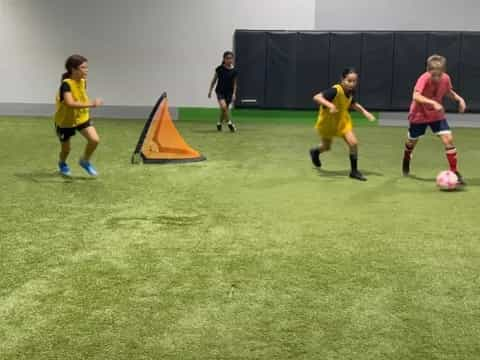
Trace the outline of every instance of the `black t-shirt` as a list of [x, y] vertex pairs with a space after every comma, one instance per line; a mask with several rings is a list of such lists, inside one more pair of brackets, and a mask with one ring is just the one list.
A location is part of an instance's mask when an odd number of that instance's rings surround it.
[[[329, 101], [332, 102], [335, 98], [338, 92], [336, 88], [332, 87], [322, 92], [321, 92], [324, 98]], [[354, 90], [353, 92], [347, 93], [348, 92], [345, 93], [347, 97], [352, 97], [352, 104], [356, 103], [355, 94]]]
[[64, 98], [64, 94], [67, 92], [71, 92], [71, 88], [69, 84], [63, 81], [60, 87], [59, 93], [60, 97], [60, 101], [62, 101], [63, 103]]
[[225, 95], [229, 95], [233, 94], [234, 88], [234, 84], [236, 77], [237, 79], [238, 73], [235, 68], [227, 68], [221, 64], [215, 69], [218, 79], [215, 91], [218, 93]]

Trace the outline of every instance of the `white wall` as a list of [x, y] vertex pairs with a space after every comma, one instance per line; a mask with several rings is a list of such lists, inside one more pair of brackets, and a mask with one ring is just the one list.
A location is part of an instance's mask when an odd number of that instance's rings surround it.
[[0, 102], [51, 103], [58, 85], [65, 58], [72, 53], [79, 53], [89, 58], [90, 70], [89, 91], [91, 95], [103, 97], [108, 105], [151, 105], [162, 91], [168, 91], [171, 105], [184, 106], [214, 106], [213, 102], [207, 99], [208, 84], [213, 74], [214, 67], [220, 63], [222, 51], [232, 48], [234, 30], [238, 28], [249, 29], [290, 29], [313, 30], [315, 22], [315, 0], [241, 0], [237, 1], [213, 0], [0, 0], [0, 41], [3, 53], [0, 69], [3, 84], [0, 88]]
[[461, 31], [480, 31], [479, 10], [479, 0], [358, 0], [346, 1], [316, 0], [316, 30], [418, 30], [427, 31], [433, 30], [440, 31], [444, 30]]

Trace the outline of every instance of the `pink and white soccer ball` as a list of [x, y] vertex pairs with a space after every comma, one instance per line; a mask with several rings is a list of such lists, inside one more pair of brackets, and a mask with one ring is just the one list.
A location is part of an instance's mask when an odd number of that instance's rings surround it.
[[450, 171], [442, 171], [438, 176], [436, 180], [437, 185], [440, 189], [445, 190], [454, 190], [457, 188], [458, 184], [458, 178], [456, 174], [454, 172]]

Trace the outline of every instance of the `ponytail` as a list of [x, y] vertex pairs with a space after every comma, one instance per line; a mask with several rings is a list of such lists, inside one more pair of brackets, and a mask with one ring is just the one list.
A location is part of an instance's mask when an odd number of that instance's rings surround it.
[[357, 70], [355, 68], [351, 67], [346, 67], [342, 72], [341, 78], [344, 79], [349, 75], [352, 74], [358, 74]]
[[88, 61], [84, 56], [78, 55], [73, 55], [69, 57], [68, 57], [65, 64], [65, 67], [67, 71], [62, 76], [62, 81], [71, 77], [72, 73], [74, 69], [78, 69], [79, 66]]

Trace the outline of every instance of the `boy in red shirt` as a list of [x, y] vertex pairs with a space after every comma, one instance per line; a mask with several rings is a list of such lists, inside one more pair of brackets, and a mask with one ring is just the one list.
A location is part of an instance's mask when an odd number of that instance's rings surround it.
[[452, 84], [449, 76], [446, 72], [446, 68], [447, 62], [445, 57], [438, 55], [433, 55], [427, 59], [427, 72], [422, 75], [418, 80], [415, 87], [409, 117], [410, 124], [408, 138], [405, 149], [403, 164], [403, 175], [408, 176], [410, 172], [410, 162], [412, 157], [412, 153], [420, 137], [425, 134], [427, 127], [430, 127], [433, 133], [441, 138], [446, 150], [446, 156], [449, 162], [450, 170], [456, 173], [461, 185], [466, 185], [457, 168], [457, 151], [453, 141], [453, 136], [451, 130], [447, 121], [444, 108], [442, 104], [445, 96], [446, 96], [459, 103], [459, 112], [464, 113], [466, 109], [466, 104], [463, 98], [456, 93], [452, 88]]

